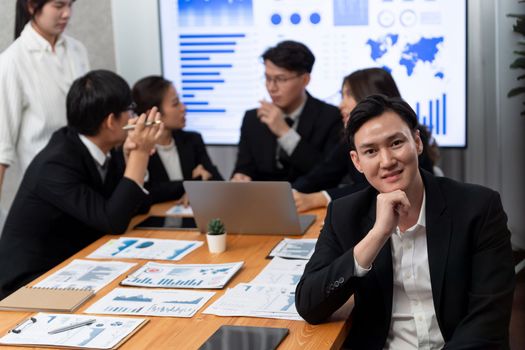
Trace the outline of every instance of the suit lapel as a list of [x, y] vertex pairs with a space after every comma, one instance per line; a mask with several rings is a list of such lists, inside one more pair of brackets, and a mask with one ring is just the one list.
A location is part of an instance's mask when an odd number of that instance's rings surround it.
[[[392, 307], [393, 285], [393, 270], [392, 263], [391, 244], [389, 239], [384, 245], [380, 251], [373, 264], [373, 269], [374, 273], [383, 295], [383, 300], [385, 308], [385, 319], [390, 321]], [[363, 220], [363, 232], [366, 234], [372, 228], [376, 218], [376, 200], [374, 199], [370, 206], [368, 214]], [[374, 192], [374, 196], [378, 195]]]
[[441, 297], [447, 262], [452, 229], [451, 218], [446, 209], [446, 203], [436, 179], [431, 175], [425, 171], [421, 171], [425, 186], [426, 198], [426, 218], [427, 246], [429, 267], [433, 298], [436, 313], [438, 316], [441, 305]]
[[193, 154], [191, 144], [188, 144], [186, 134], [181, 130], [177, 130], [179, 131], [173, 132], [173, 135], [177, 149], [180, 163], [184, 179], [192, 179], [192, 174], [193, 168], [198, 164], [194, 164], [193, 159]]
[[81, 141], [78, 135], [74, 130], [68, 129], [67, 133], [69, 138], [77, 148], [81, 150], [82, 157], [82, 161], [87, 171], [86, 176], [90, 179], [89, 181], [96, 189], [103, 190], [103, 184], [101, 176], [96, 167], [95, 161], [84, 144]]
[[297, 131], [299, 135], [303, 138], [309, 138], [309, 136], [313, 130], [314, 124], [318, 114], [318, 107], [312, 97], [307, 92], [307, 100], [299, 118], [299, 123], [297, 127]]
[[169, 177], [159, 156], [157, 152], [156, 152], [150, 157], [148, 167], [150, 175], [150, 177], [149, 181], [169, 181]]

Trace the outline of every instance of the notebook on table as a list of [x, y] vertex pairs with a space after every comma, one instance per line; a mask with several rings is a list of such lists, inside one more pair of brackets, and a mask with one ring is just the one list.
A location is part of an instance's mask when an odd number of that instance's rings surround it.
[[72, 312], [95, 294], [92, 290], [69, 289], [37, 288], [24, 286], [7, 297], [0, 301], [0, 310], [7, 310], [42, 311], [61, 312]]
[[269, 234], [302, 235], [315, 220], [315, 215], [298, 215], [293, 198], [291, 186], [288, 182], [232, 182], [210, 181], [184, 181], [184, 187], [193, 210], [195, 220], [200, 231], [206, 233], [208, 221], [214, 218], [220, 218], [223, 222], [228, 233], [256, 234]]

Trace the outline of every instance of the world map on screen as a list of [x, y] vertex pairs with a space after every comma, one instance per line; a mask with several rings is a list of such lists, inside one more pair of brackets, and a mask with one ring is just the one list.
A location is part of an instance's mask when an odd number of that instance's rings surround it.
[[[393, 64], [398, 64], [404, 67], [408, 76], [413, 75], [418, 63], [427, 63], [434, 64], [437, 56], [440, 51], [441, 46], [444, 41], [444, 37], [433, 37], [429, 38], [421, 37], [417, 42], [407, 42], [401, 43], [399, 34], [387, 34], [377, 39], [368, 39], [366, 43], [370, 48], [370, 57], [376, 62], [383, 64], [383, 68], [391, 72], [393, 68]], [[434, 76], [443, 79], [445, 74], [437, 67]], [[394, 56], [389, 54], [395, 50]]]

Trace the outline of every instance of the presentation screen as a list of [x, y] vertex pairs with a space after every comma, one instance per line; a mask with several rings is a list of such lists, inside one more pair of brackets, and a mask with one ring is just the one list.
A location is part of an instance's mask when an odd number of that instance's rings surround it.
[[159, 0], [163, 75], [173, 82], [187, 108], [187, 129], [199, 131], [207, 144], [237, 145], [244, 111], [258, 107], [261, 100], [270, 100], [265, 88], [263, 63], [260, 56], [267, 48], [287, 39], [301, 41], [311, 49], [316, 58], [308, 90], [314, 96], [335, 105], [339, 103], [342, 78], [355, 70], [370, 67], [382, 67], [393, 75], [403, 97], [415, 110], [421, 123], [428, 126], [439, 145], [443, 147], [466, 147], [466, 0]]

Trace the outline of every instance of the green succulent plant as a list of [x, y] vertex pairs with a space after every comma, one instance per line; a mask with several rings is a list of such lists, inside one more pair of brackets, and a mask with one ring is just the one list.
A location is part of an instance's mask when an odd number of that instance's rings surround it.
[[[523, 47], [523, 49], [513, 51], [515, 55], [519, 55], [510, 66], [511, 69], [525, 69], [525, 40], [519, 40], [517, 44]], [[522, 39], [525, 38], [525, 14], [507, 14], [508, 17], [516, 18], [516, 22], [513, 26], [513, 31], [522, 35]], [[523, 94], [525, 93], [525, 84], [523, 83], [525, 78], [525, 74], [522, 74], [517, 77], [517, 80], [521, 82], [521, 86], [516, 87], [510, 90], [507, 95], [508, 97], [512, 97]], [[519, 3], [525, 3], [525, 0], [520, 0]], [[523, 111], [519, 114], [525, 115], [525, 111]], [[522, 103], [525, 105], [525, 102]]]
[[209, 221], [207, 226], [209, 235], [220, 235], [225, 233], [225, 228], [223, 222], [218, 218], [214, 218]]

